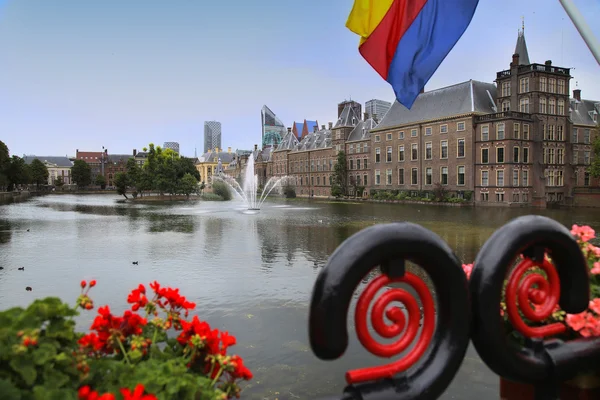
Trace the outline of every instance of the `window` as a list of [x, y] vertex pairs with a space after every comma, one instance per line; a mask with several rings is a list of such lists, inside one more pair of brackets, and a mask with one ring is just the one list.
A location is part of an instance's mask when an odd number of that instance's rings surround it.
[[398, 139], [404, 139], [405, 135], [405, 132], [404, 131], [400, 131], [398, 134]]
[[381, 176], [380, 178], [380, 170], [375, 170], [375, 185], [380, 185], [381, 181], [380, 183]]
[[510, 81], [507, 81], [502, 83], [502, 96], [505, 97], [510, 96], [511, 94], [511, 90]]
[[411, 145], [411, 160], [418, 160], [418, 144], [414, 143], [412, 144]]
[[392, 160], [392, 147], [390, 146], [387, 147], [386, 158], [386, 162], [391, 162]]
[[519, 161], [519, 156], [520, 150], [519, 152], [519, 147], [514, 147], [513, 150], [513, 161], [514, 163], [518, 163]]
[[461, 138], [460, 137], [457, 141], [457, 157], [461, 158], [464, 157], [465, 157], [465, 139]]
[[521, 78], [520, 81], [520, 93], [524, 93], [529, 92], [529, 78]]
[[548, 126], [548, 133], [547, 131], [548, 140], [552, 140], [552, 141], [556, 139], [555, 132], [555, 125], [551, 125], [553, 124], [549, 125]]
[[489, 125], [485, 125], [481, 127], [481, 141], [488, 141], [489, 139]]
[[584, 186], [589, 186], [590, 184], [590, 173], [586, 172], [585, 171], [584, 178]]
[[485, 149], [481, 149], [481, 163], [484, 164], [488, 164], [489, 162], [489, 149], [487, 148], [483, 148]]
[[356, 162], [357, 169], [360, 170], [361, 168], [361, 159], [357, 159]]
[[590, 163], [590, 151], [584, 151], [584, 163], [585, 165], [589, 165]]
[[432, 158], [432, 142], [428, 142], [426, 143], [425, 144], [425, 159], [427, 160], [431, 160]]
[[465, 123], [464, 121], [462, 122], [458, 122], [457, 125], [457, 131], [464, 131], [465, 129]]
[[375, 155], [375, 162], [378, 163], [380, 162], [380, 148], [376, 148]]
[[542, 92], [546, 92], [547, 90], [547, 78], [545, 77], [541, 77], [540, 80], [540, 91]]
[[354, 152], [354, 148], [353, 144], [350, 144], [349, 149], [349, 154], [353, 154]]
[[546, 174], [547, 180], [547, 186], [555, 186], [555, 181], [554, 170], [548, 170]]
[[514, 123], [513, 128], [513, 138], [516, 139], [520, 139], [520, 123]]
[[404, 185], [404, 168], [403, 170], [402, 168], [398, 170], [398, 184], [400, 185]]
[[432, 134], [432, 128], [430, 127], [426, 127], [425, 130], [425, 135], [428, 136]]
[[380, 135], [375, 135], [375, 142], [380, 142]]
[[391, 185], [392, 183], [392, 169], [387, 169], [386, 174], [386, 183], [387, 185]]
[[590, 142], [590, 129], [585, 129], [584, 132], [583, 143], [585, 144], [589, 144]]
[[529, 134], [529, 124], [523, 124], [523, 140], [529, 140], [530, 135]]
[[523, 163], [527, 163], [529, 162], [528, 157], [529, 150], [528, 147], [524, 147], [522, 151], [522, 161]]
[[519, 111], [523, 113], [529, 113], [529, 98], [525, 97], [526, 98], [521, 98], [519, 104]]
[[432, 169], [433, 168], [429, 167], [427, 168], [426, 169], [425, 180], [425, 184], [427, 185], [431, 185], [432, 183]]
[[362, 176], [358, 175], [356, 177], [356, 182], [357, 186], [360, 186], [361, 184], [361, 177]]
[[496, 201], [499, 202], [504, 202], [504, 193], [496, 193]]
[[540, 111], [538, 112], [545, 114], [547, 113], [547, 106], [546, 99], [545, 97], [541, 97], [540, 100]]
[[505, 138], [505, 124], [503, 123], [498, 123], [496, 126], [496, 136], [497, 140], [504, 140]]
[[565, 107], [564, 100], [560, 99], [559, 98], [557, 105], [557, 114], [560, 115], [564, 115], [565, 113]]
[[555, 100], [554, 98], [550, 98], [549, 101], [549, 106], [548, 108], [549, 114], [555, 114], [556, 112], [556, 105]]
[[354, 169], [354, 161], [355, 160], [351, 159], [349, 161], [349, 169], [352, 170]]
[[572, 143], [578, 143], [578, 130], [577, 128], [573, 128], [572, 135]]
[[[363, 161], [364, 169], [368, 169], [368, 161], [366, 157]], [[332, 170], [331, 165], [331, 160], [330, 163], [330, 170]]]
[[398, 160], [399, 162], [403, 162], [405, 159], [405, 152], [404, 145], [400, 145], [398, 148]]
[[521, 176], [522, 174], [522, 185], [524, 186], [528, 186], [528, 170], [523, 170]]
[[497, 153], [496, 162], [499, 163], [504, 163], [504, 147], [500, 147], [498, 148], [497, 149]]
[[522, 193], [522, 202], [528, 202], [528, 194], [526, 193]]
[[564, 185], [563, 172], [562, 170], [557, 170], [556, 173], [556, 186], [562, 186]]
[[387, 135], [386, 133], [386, 141], [388, 141], [392, 140], [392, 133], [388, 133]]
[[555, 149], [553, 148], [548, 148], [548, 163], [553, 164], [557, 163], [556, 162], [555, 155]]
[[549, 81], [549, 86], [548, 91], [551, 93], [555, 93], [556, 91], [556, 80], [552, 78], [550, 78]]
[[483, 171], [481, 171], [481, 186], [486, 187], [489, 185], [489, 171], [485, 170]]
[[564, 127], [561, 125], [560, 125], [556, 127], [557, 129], [557, 140], [560, 141], [564, 141]]
[[458, 166], [457, 183], [457, 185], [461, 186], [465, 185], [465, 166]]
[[504, 170], [497, 170], [496, 173], [496, 182], [498, 187], [503, 187], [504, 185]]
[[441, 167], [441, 184], [444, 185], [448, 185], [448, 167]]
[[513, 186], [519, 186], [519, 171], [515, 169], [514, 171], [513, 169]]
[[413, 185], [417, 185], [418, 183], [418, 169], [416, 168], [412, 168], [411, 173], [411, 184]]
[[564, 149], [562, 148], [557, 148], [557, 163], [560, 164], [564, 164]]
[[557, 93], [560, 94], [565, 94], [565, 81], [563, 80], [558, 80], [558, 89]]
[[440, 133], [447, 133], [448, 131], [448, 126], [445, 124], [440, 126]]
[[411, 132], [411, 137], [417, 137], [417, 129], [412, 129]]
[[507, 100], [506, 100], [502, 102], [501, 106], [502, 112], [506, 112], [510, 111], [510, 102]]
[[481, 193], [481, 201], [483, 202], [487, 202], [489, 198], [489, 193]]
[[514, 193], [513, 196], [513, 202], [519, 202], [519, 195], [518, 193]]
[[440, 158], [443, 159], [447, 159], [448, 157], [448, 141], [446, 140], [442, 140], [440, 143], [441, 152], [440, 153]]
[[[368, 186], [368, 176], [366, 173], [363, 177], [363, 181], [365, 186]], [[330, 185], [331, 183], [331, 175], [330, 177]]]

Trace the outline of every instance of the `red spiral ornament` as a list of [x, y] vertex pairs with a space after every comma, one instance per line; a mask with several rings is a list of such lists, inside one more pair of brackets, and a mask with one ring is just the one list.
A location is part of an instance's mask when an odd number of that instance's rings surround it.
[[[347, 383], [351, 384], [391, 377], [411, 367], [424, 353], [432, 339], [435, 328], [435, 305], [434, 300], [426, 284], [416, 275], [406, 272], [404, 276], [399, 278], [391, 278], [386, 275], [381, 275], [368, 284], [364, 291], [360, 296], [356, 306], [355, 321], [357, 335], [362, 345], [372, 354], [382, 357], [390, 358], [404, 351], [415, 341], [420, 327], [421, 311], [415, 298], [408, 291], [398, 288], [391, 288], [381, 295], [374, 303], [370, 318], [374, 329], [381, 337], [388, 338], [400, 336], [395, 342], [388, 344], [380, 344], [371, 335], [368, 328], [368, 316], [369, 306], [380, 289], [393, 282], [402, 282], [410, 285], [417, 293], [421, 301], [423, 309], [423, 322], [422, 331], [414, 347], [402, 358], [386, 365], [347, 371], [346, 376]], [[399, 302], [405, 305], [408, 315], [408, 319], [399, 307], [393, 307], [386, 309], [392, 302]], [[384, 315], [393, 323], [388, 325], [384, 319]]]
[[[534, 322], [540, 322], [551, 316], [559, 301], [560, 295], [560, 279], [554, 266], [546, 259], [540, 263], [525, 257], [511, 273], [506, 289], [506, 304], [509, 320], [515, 329], [526, 337], [533, 338], [542, 338], [562, 333], [567, 329], [564, 324], [556, 323], [538, 327], [528, 326], [523, 320], [519, 311], [528, 319]], [[523, 278], [525, 272], [534, 267], [539, 267], [546, 273], [547, 278], [538, 273], [531, 273]], [[533, 288], [534, 284], [538, 288]]]

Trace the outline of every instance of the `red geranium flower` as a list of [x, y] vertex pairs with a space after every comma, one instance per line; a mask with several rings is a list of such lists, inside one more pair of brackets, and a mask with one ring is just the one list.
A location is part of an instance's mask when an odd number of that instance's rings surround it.
[[120, 390], [124, 400], [157, 400], [156, 396], [152, 394], [143, 394], [145, 389], [142, 384], [138, 384], [132, 393], [128, 388], [124, 388]]

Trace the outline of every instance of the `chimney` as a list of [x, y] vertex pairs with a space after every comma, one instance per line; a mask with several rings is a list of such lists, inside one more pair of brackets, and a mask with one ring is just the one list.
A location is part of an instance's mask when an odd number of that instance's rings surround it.
[[546, 66], [552, 66], [552, 62], [551, 60], [547, 60], [545, 63]]
[[512, 61], [511, 66], [518, 66], [519, 64], [519, 55], [518, 53], [514, 53], [512, 57]]
[[581, 89], [574, 89], [573, 92], [573, 96], [577, 101], [581, 101]]
[[329, 131], [330, 130], [333, 128], [333, 122], [328, 122]]
[[314, 132], [316, 133], [318, 130], [318, 125], [315, 125], [313, 131]]
[[257, 148], [257, 144], [254, 144], [254, 149], [256, 152]]
[[288, 127], [287, 130], [288, 133], [291, 133], [292, 132], [292, 128], [290, 127]]
[[135, 157], [137, 153], [137, 150], [135, 149], [133, 149], [133, 157]]
[[367, 112], [365, 112], [364, 115], [363, 120], [366, 121], [369, 119], [369, 116]]
[[228, 147], [228, 153], [231, 153], [231, 147]]
[[420, 92], [420, 94], [423, 94], [424, 92], [424, 87], [423, 87]]
[[325, 130], [325, 125], [322, 125], [321, 128], [323, 130]]

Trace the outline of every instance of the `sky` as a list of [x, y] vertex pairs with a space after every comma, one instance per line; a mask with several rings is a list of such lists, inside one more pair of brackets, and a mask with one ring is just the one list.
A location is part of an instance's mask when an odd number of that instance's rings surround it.
[[[236, 149], [250, 149], [261, 140], [260, 111], [265, 103], [289, 127], [294, 121], [317, 120], [321, 125], [337, 119], [337, 104], [350, 98], [363, 104], [370, 99], [394, 100], [393, 90], [358, 54], [358, 37], [344, 27], [353, 0], [20, 0], [0, 0], [0, 138], [15, 155], [74, 156], [76, 151], [100, 151], [103, 145], [113, 154], [127, 154], [152, 142], [159, 145], [166, 141], [179, 141], [182, 154], [188, 156], [203, 152], [203, 121], [216, 120], [222, 122], [222, 147]], [[541, 63], [551, 59], [554, 65], [572, 68], [571, 90], [578, 84], [583, 98], [600, 100], [600, 67], [557, 0], [482, 0], [468, 29], [428, 83], [425, 91], [474, 79], [492, 83], [498, 71], [508, 69], [523, 16], [525, 23], [525, 35], [531, 61]], [[600, 1], [596, 0], [574, 0], [599, 39]]]

